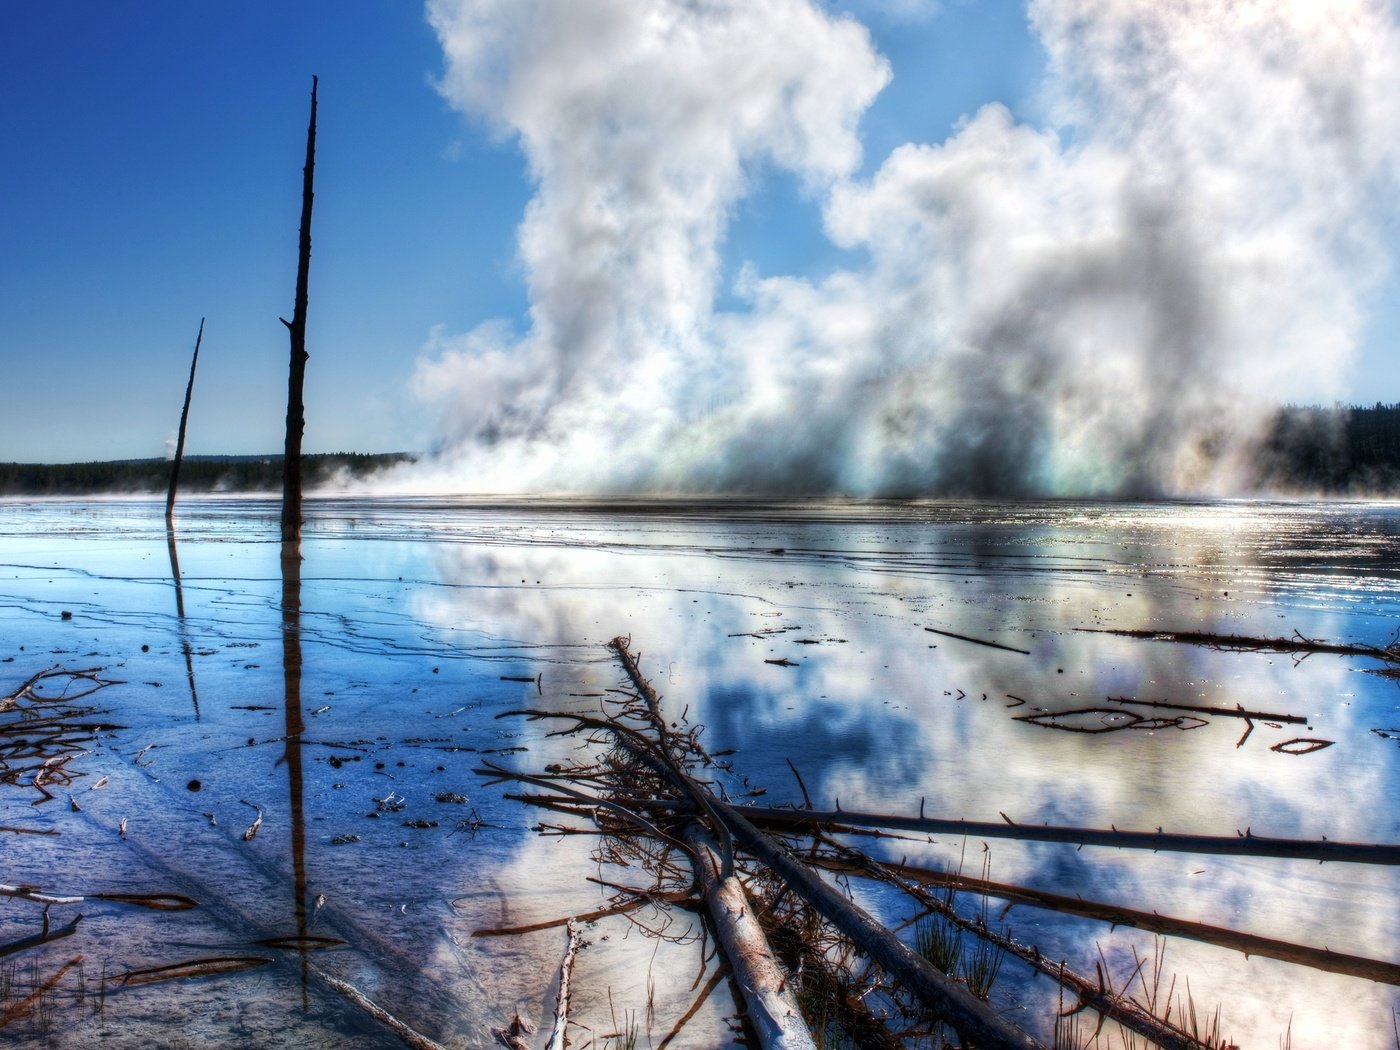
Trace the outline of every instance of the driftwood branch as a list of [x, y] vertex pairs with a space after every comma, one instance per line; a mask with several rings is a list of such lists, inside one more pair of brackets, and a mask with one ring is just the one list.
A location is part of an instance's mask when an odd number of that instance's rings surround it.
[[934, 634], [1001, 650], [1008, 651], [1024, 655], [1030, 655], [1030, 651], [1012, 647], [995, 641], [986, 640], [925, 626], [924, 631]]
[[1077, 628], [1081, 633], [1101, 633], [1150, 640], [1199, 645], [1225, 651], [1350, 655], [1369, 657], [1391, 663], [1400, 662], [1400, 642], [1383, 647], [1364, 644], [1341, 644], [1306, 638], [1296, 633], [1293, 637], [1258, 637], [1215, 633], [1211, 632], [1131, 629]]
[[1249, 721], [1254, 719], [1284, 723], [1306, 725], [1308, 720], [1305, 716], [1301, 716], [1249, 710], [1237, 704], [1235, 708], [1226, 708], [1180, 704], [1163, 701], [1148, 701], [1127, 697], [1107, 697], [1113, 703], [1190, 712], [1225, 717], [1235, 717]]
[[670, 740], [671, 734], [660, 708], [659, 698], [650, 684], [641, 673], [636, 659], [629, 649], [628, 640], [618, 636], [607, 644], [618, 658], [635, 688], [645, 701], [654, 726], [661, 740], [660, 756], [682, 788], [708, 817], [710, 826], [719, 840], [721, 861], [721, 877], [728, 878], [733, 872], [733, 845], [730, 831], [718, 816], [710, 802], [709, 794], [680, 769], [671, 756]]
[[45, 928], [43, 932], [5, 944], [0, 946], [0, 958], [70, 936], [76, 932], [84, 916], [80, 914], [65, 926], [50, 930], [45, 915]]
[[25, 998], [6, 1007], [0, 1013], [0, 1029], [28, 1013], [47, 993], [51, 991], [68, 972], [83, 961], [83, 955], [77, 955], [65, 963], [54, 973], [34, 989]]
[[972, 838], [999, 838], [1026, 841], [1046, 841], [1155, 851], [1240, 856], [1261, 856], [1296, 859], [1388, 865], [1400, 865], [1400, 845], [1287, 839], [1252, 835], [1249, 831], [1233, 837], [1130, 831], [1017, 823], [1006, 820], [1000, 823], [865, 813], [850, 811], [810, 811], [740, 805], [734, 811], [765, 827], [807, 832], [832, 824], [965, 836]]
[[567, 941], [565, 953], [560, 966], [559, 985], [556, 995], [554, 1026], [546, 1050], [565, 1050], [570, 990], [570, 984], [573, 962], [579, 948], [580, 942], [575, 922], [571, 919], [566, 923]]
[[895, 935], [790, 854], [787, 850], [751, 824], [739, 809], [715, 799], [714, 806], [735, 837], [756, 858], [768, 866], [796, 892], [896, 980], [910, 995], [955, 1028], [964, 1039], [986, 1048], [1039, 1048], [1043, 1045], [998, 1015], [961, 985], [942, 974]]
[[1063, 960], [1057, 963], [1043, 956], [1039, 949], [1016, 941], [1008, 932], [998, 933], [981, 921], [965, 919], [948, 903], [897, 876], [893, 867], [862, 858], [857, 863], [864, 867], [865, 873], [899, 887], [922, 904], [959, 928], [1018, 958], [1025, 964], [1057, 981], [1061, 986], [1073, 991], [1080, 1001], [1076, 1010], [1088, 1008], [1129, 1030], [1146, 1037], [1163, 1050], [1216, 1050], [1164, 1018], [1158, 1018], [1122, 994], [1114, 991], [1105, 981], [1093, 980], [1070, 969]]
[[396, 1034], [403, 1043], [414, 1050], [447, 1050], [442, 1045], [420, 1033], [372, 1001], [352, 985], [312, 965], [308, 967], [311, 975]]
[[[882, 862], [880, 867], [905, 881], [955, 890], [1072, 915], [1219, 946], [1251, 956], [1267, 957], [1317, 970], [1343, 974], [1400, 987], [1400, 964], [1287, 942], [1199, 922], [1088, 899], [1057, 894], [1028, 887], [1000, 883], [900, 863]], [[867, 869], [867, 860], [845, 861], [825, 856], [813, 862], [829, 870], [859, 874]]]

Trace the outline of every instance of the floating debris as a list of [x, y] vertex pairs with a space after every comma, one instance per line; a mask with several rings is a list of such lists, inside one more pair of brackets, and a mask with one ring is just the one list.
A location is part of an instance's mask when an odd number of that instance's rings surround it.
[[987, 647], [1016, 653], [1024, 655], [1031, 655], [1030, 651], [1013, 647], [997, 642], [964, 635], [925, 626], [924, 631], [931, 633], [960, 640]]
[[1334, 745], [1335, 741], [1316, 738], [1295, 738], [1274, 745], [1269, 749], [1276, 752], [1292, 755], [1307, 755]]

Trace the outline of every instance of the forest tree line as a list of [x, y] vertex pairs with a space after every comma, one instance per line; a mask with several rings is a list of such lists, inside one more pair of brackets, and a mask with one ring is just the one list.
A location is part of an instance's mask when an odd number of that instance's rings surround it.
[[[1279, 410], [1257, 444], [1254, 487], [1260, 492], [1353, 496], [1400, 495], [1400, 403], [1369, 406], [1287, 406]], [[156, 494], [164, 491], [169, 481], [171, 463], [163, 458], [65, 464], [0, 464], [0, 495], [19, 496], [118, 494]], [[282, 455], [185, 457], [180, 480], [180, 491], [195, 493], [224, 492], [275, 493], [283, 484]], [[325, 487], [346, 480], [364, 480], [376, 471], [417, 458], [409, 453], [368, 454], [340, 453], [301, 456], [304, 479], [307, 488]]]
[[1261, 490], [1359, 496], [1374, 495], [1400, 495], [1400, 403], [1378, 403], [1370, 407], [1337, 405], [1332, 407], [1288, 406], [1279, 410], [1257, 453], [1257, 484]]
[[[169, 484], [171, 465], [165, 458], [65, 464], [0, 464], [0, 496], [55, 496], [108, 494], [163, 494]], [[269, 493], [281, 492], [283, 481], [283, 457], [279, 455], [258, 456], [185, 456], [181, 468], [180, 491], [194, 493], [228, 492]], [[342, 453], [307, 455], [301, 457], [303, 480], [308, 487], [327, 486], [345, 480], [362, 480], [376, 471], [416, 458], [405, 453], [373, 454]]]

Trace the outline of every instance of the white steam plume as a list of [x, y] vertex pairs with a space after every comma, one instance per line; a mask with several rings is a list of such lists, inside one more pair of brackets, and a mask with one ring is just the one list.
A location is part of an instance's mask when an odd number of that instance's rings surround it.
[[[435, 483], [470, 490], [1102, 494], [1219, 491], [1267, 411], [1281, 399], [1336, 397], [1363, 320], [1364, 303], [1387, 267], [1378, 212], [1395, 186], [1400, 134], [1400, 40], [1391, 6], [1376, 0], [1034, 0], [1029, 18], [1049, 56], [1047, 130], [1016, 123], [1002, 105], [986, 105], [943, 144], [900, 146], [868, 181], [859, 179], [858, 119], [891, 75], [862, 26], [805, 0], [429, 0], [428, 12], [448, 60], [441, 91], [455, 105], [518, 139], [538, 188], [518, 232], [533, 307], [523, 336], [494, 321], [460, 338], [435, 335], [415, 379], [446, 420]], [[743, 273], [741, 311], [715, 309], [721, 243], [732, 208], [767, 165], [794, 171], [822, 203], [826, 234], [868, 261], [820, 280]]]

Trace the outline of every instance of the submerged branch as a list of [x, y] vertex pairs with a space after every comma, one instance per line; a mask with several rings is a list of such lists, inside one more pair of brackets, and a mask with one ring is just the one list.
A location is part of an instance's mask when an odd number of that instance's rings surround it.
[[0, 1029], [26, 1014], [47, 995], [72, 968], [82, 963], [83, 955], [76, 955], [43, 982], [37, 986], [23, 999], [6, 1007], [0, 1014]]

